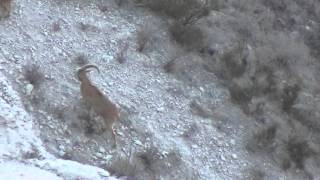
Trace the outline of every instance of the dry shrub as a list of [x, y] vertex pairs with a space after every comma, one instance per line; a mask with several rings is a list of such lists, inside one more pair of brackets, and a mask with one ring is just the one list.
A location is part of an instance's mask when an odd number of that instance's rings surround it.
[[268, 7], [272, 10], [276, 12], [284, 12], [287, 8], [287, 2], [284, 0], [271, 0], [267, 1], [263, 1], [263, 4]]
[[163, 68], [167, 73], [171, 73], [175, 72], [176, 68], [176, 63], [175, 59], [173, 59], [164, 64]]
[[44, 81], [45, 77], [41, 70], [40, 71], [40, 66], [36, 64], [26, 64], [28, 65], [24, 66], [23, 74], [25, 79], [31, 84], [34, 85], [35, 88], [39, 88], [41, 84]]
[[290, 113], [291, 110], [298, 96], [298, 94], [301, 88], [300, 87], [298, 84], [294, 84], [292, 85], [288, 85], [284, 87], [283, 92], [281, 98], [282, 106], [282, 110], [285, 112]]
[[143, 152], [137, 153], [137, 155], [135, 155], [139, 158], [142, 163], [144, 167], [147, 171], [149, 171], [153, 174], [155, 174], [155, 170], [154, 163], [158, 160], [160, 159], [161, 155], [157, 148], [153, 147], [150, 148]]
[[39, 150], [38, 150], [36, 146], [32, 144], [31, 147], [31, 149], [29, 151], [25, 152], [23, 152], [22, 157], [24, 159], [41, 159], [42, 157]]
[[248, 170], [248, 175], [250, 176], [246, 177], [246, 178], [250, 180], [261, 180], [265, 179], [266, 175], [266, 173], [260, 169], [254, 168]]
[[47, 112], [50, 112], [53, 116], [54, 117], [56, 118], [64, 121], [65, 120], [67, 108], [62, 105], [58, 105], [52, 106], [48, 105], [47, 110]]
[[202, 49], [207, 46], [206, 39], [206, 35], [203, 30], [199, 27], [195, 25], [183, 25], [183, 24], [179, 22], [176, 22], [172, 24], [169, 29], [171, 37], [171, 39], [181, 45], [181, 46], [191, 50], [198, 51]]
[[246, 148], [251, 152], [270, 152], [274, 150], [274, 144], [278, 127], [276, 126], [278, 125], [274, 124], [266, 128], [262, 129], [255, 134], [253, 136], [251, 140], [247, 143]]
[[140, 26], [140, 27], [137, 32], [137, 45], [138, 43], [137, 51], [142, 52], [147, 46], [151, 41], [152, 32], [151, 25], [147, 24], [147, 25]]
[[320, 28], [314, 28], [316, 29], [307, 32], [304, 38], [304, 40], [307, 46], [310, 48], [311, 52], [312, 55], [317, 58], [320, 57], [320, 51], [319, 53], [320, 45]]
[[126, 61], [126, 56], [125, 58], [126, 54], [127, 50], [128, 50], [128, 46], [129, 46], [127, 42], [123, 43], [120, 43], [121, 45], [120, 49], [116, 56], [116, 60], [121, 64], [125, 63]]
[[304, 162], [305, 160], [313, 155], [315, 155], [315, 151], [311, 148], [307, 140], [300, 140], [300, 139], [296, 137], [292, 137], [294, 138], [289, 139], [288, 144], [287, 142], [286, 149], [288, 154], [291, 161], [292, 162], [295, 164], [296, 168], [304, 170]]
[[125, 1], [126, 0], [115, 0], [115, 2], [119, 7], [122, 6]]
[[190, 104], [189, 107], [190, 105], [190, 109], [192, 113], [203, 118], [210, 118], [211, 116], [210, 112], [200, 105], [197, 101], [193, 100]]
[[81, 31], [86, 32], [90, 31], [93, 32], [97, 32], [99, 31], [98, 27], [95, 26], [88, 23], [80, 22], [78, 23], [78, 27]]
[[120, 177], [125, 177], [135, 179], [137, 179], [136, 176], [138, 172], [137, 171], [136, 165], [133, 163], [132, 162], [131, 157], [120, 157], [120, 156], [115, 160], [113, 160], [111, 165], [107, 167], [107, 169], [113, 176]]
[[169, 177], [173, 177], [176, 175], [176, 171], [174, 170], [178, 169], [181, 164], [181, 156], [178, 152], [172, 151], [165, 155], [161, 154], [157, 148], [155, 147], [151, 147], [146, 150], [137, 154], [136, 156], [143, 166], [143, 168], [146, 172], [154, 178], [151, 179], [157, 179], [157, 177], [167, 177], [166, 179]]
[[61, 31], [61, 27], [59, 22], [54, 22], [52, 25], [52, 30], [53, 32], [57, 32]]
[[88, 64], [89, 62], [88, 58], [85, 54], [81, 53], [82, 54], [77, 55], [75, 59], [74, 58], [74, 63], [78, 65], [78, 66], [82, 66]]
[[219, 1], [217, 0], [208, 0], [204, 1], [198, 0], [182, 0], [178, 1], [166, 0], [140, 0], [136, 2], [146, 7], [157, 13], [166, 15], [176, 20], [180, 21], [184, 24], [191, 24], [198, 20], [199, 19], [209, 14], [210, 10], [213, 9], [218, 9]]
[[199, 131], [199, 128], [195, 123], [191, 125], [187, 130], [183, 132], [182, 137], [184, 137], [186, 139], [191, 139], [194, 134], [198, 131]]
[[163, 69], [168, 73], [172, 73], [176, 72], [177, 68], [177, 65], [179, 58], [184, 56], [185, 52], [180, 47], [172, 46], [173, 47], [168, 47], [168, 61], [163, 65]]

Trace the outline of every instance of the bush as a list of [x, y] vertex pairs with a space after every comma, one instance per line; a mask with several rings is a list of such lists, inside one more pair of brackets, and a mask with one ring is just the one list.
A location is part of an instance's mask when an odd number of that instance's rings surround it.
[[89, 62], [87, 56], [84, 54], [80, 54], [74, 59], [74, 63], [78, 65], [78, 66], [82, 66], [88, 64]]
[[278, 127], [274, 124], [264, 129], [261, 129], [260, 131], [253, 135], [252, 139], [249, 141], [246, 147], [247, 149], [248, 150], [252, 152], [267, 151], [267, 152], [274, 149], [273, 145], [275, 140]]
[[310, 147], [308, 143], [308, 141], [303, 140], [299, 140], [296, 138], [290, 138], [288, 142], [286, 148], [287, 151], [291, 161], [295, 163], [297, 169], [304, 169], [304, 161], [311, 156], [315, 154], [315, 153]]
[[136, 179], [137, 171], [136, 165], [132, 163], [131, 158], [132, 157], [118, 157], [117, 159], [112, 162], [112, 163], [107, 169], [111, 174], [118, 177], [122, 177], [124, 176], [129, 177], [133, 179]]
[[210, 112], [209, 112], [200, 105], [197, 101], [193, 100], [190, 104], [189, 107], [190, 105], [190, 109], [192, 113], [203, 118], [207, 118], [211, 117], [211, 116]]
[[129, 46], [127, 42], [123, 43], [120, 43], [121, 46], [119, 51], [116, 56], [116, 60], [121, 64], [125, 63], [126, 61], [126, 54], [128, 47]]
[[149, 42], [150, 44], [152, 34], [152, 30], [150, 25], [145, 25], [143, 26], [142, 26], [138, 29], [137, 34], [137, 45], [138, 43], [137, 51], [141, 52], [145, 49], [148, 44]]
[[25, 66], [24, 67], [23, 74], [25, 79], [36, 88], [38, 88], [44, 80], [45, 79], [44, 75], [40, 70], [40, 66], [35, 64], [29, 64]]
[[167, 0], [139, 0], [138, 3], [148, 8], [157, 13], [164, 14], [176, 20], [177, 20], [181, 21], [184, 25], [189, 24], [191, 24], [195, 22], [199, 19], [203, 17], [208, 15], [211, 9], [218, 9], [219, 3], [219, 1], [215, 0], [208, 0], [204, 1], [198, 0], [181, 0], [177, 1]]
[[59, 22], [57, 21], [56, 23], [55, 21], [52, 25], [52, 30], [53, 32], [57, 32], [61, 31], [61, 27]]
[[320, 28], [318, 28], [313, 31], [307, 32], [304, 38], [304, 40], [307, 46], [310, 48], [311, 52], [312, 55], [317, 58], [320, 57], [320, 51], [319, 53], [320, 45]]
[[201, 28], [194, 25], [183, 25], [183, 24], [179, 22], [175, 22], [170, 26], [169, 30], [171, 37], [171, 39], [175, 41], [183, 47], [184, 47], [190, 50], [199, 51], [205, 47], [207, 43], [205, 42], [206, 36], [204, 32]]

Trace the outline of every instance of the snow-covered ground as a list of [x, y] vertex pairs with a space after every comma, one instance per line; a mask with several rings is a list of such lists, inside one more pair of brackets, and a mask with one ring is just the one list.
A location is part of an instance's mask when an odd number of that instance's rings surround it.
[[53, 155], [46, 151], [39, 137], [39, 131], [33, 126], [34, 120], [32, 116], [27, 112], [26, 112], [21, 99], [18, 94], [13, 88], [6, 76], [1, 71], [0, 76], [0, 90], [1, 88], [0, 97], [0, 120], [1, 125], [0, 128], [1, 132], [0, 141], [0, 168], [0, 179], [70, 179], [105, 179], [110, 176], [107, 171], [93, 166], [85, 165], [72, 161], [57, 159]]

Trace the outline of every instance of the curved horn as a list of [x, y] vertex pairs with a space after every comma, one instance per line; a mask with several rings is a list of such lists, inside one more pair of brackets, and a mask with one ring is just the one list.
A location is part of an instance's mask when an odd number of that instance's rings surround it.
[[90, 71], [86, 69], [90, 68], [93, 68], [97, 70], [99, 74], [100, 72], [99, 68], [95, 65], [90, 64], [86, 64], [88, 65], [85, 65], [78, 69], [77, 72], [78, 79], [80, 79], [80, 74], [83, 72], [88, 72]]
[[84, 71], [88, 69], [89, 68], [93, 68], [97, 70], [99, 74], [100, 72], [99, 68], [95, 65], [91, 64], [88, 64], [83, 66], [77, 71], [79, 72], [80, 71]]

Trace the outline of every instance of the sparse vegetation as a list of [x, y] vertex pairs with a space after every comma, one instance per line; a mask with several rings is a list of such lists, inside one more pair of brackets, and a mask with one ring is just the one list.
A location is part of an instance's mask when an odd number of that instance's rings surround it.
[[304, 161], [311, 156], [315, 154], [315, 153], [310, 147], [307, 140], [299, 140], [298, 136], [293, 138], [289, 139], [288, 143], [287, 144], [286, 149], [290, 158], [291, 162], [294, 162], [296, 167], [296, 168], [304, 170], [305, 166], [304, 165]]
[[182, 137], [184, 137], [186, 139], [191, 139], [194, 134], [199, 130], [199, 128], [195, 123], [191, 125], [182, 135]]
[[150, 173], [155, 174], [156, 168], [155, 170], [154, 164], [156, 161], [160, 159], [160, 153], [157, 148], [153, 147], [144, 152], [138, 153], [137, 156], [140, 161], [141, 161], [143, 165], [146, 170], [152, 172]]
[[262, 152], [260, 151], [268, 152], [272, 152], [274, 147], [274, 144], [278, 127], [277, 128], [276, 124], [274, 124], [264, 129], [261, 129], [260, 131], [253, 135], [252, 139], [248, 142], [246, 147], [249, 151], [254, 152]]
[[132, 163], [131, 157], [118, 157], [117, 159], [112, 162], [112, 163], [107, 169], [111, 174], [117, 177], [129, 177], [133, 179], [136, 179], [137, 170], [136, 165]]
[[190, 104], [190, 108], [192, 113], [194, 113], [194, 114], [199, 116], [203, 118], [209, 118], [211, 116], [209, 112], [202, 107], [201, 106], [197, 101], [192, 101]]
[[54, 22], [52, 25], [52, 31], [55, 32], [61, 31], [61, 27], [59, 22]]
[[184, 0], [180, 1], [160, 0], [138, 0], [137, 3], [146, 7], [157, 13], [166, 15], [176, 20], [180, 21], [184, 24], [191, 24], [193, 23], [204, 16], [208, 15], [211, 9], [218, 9], [219, 3], [217, 0], [208, 0], [204, 1], [198, 0]]
[[147, 25], [140, 26], [140, 27], [137, 32], [137, 42], [138, 48], [137, 46], [137, 51], [141, 52], [144, 51], [147, 46], [151, 41], [152, 31], [151, 27], [149, 24]]
[[128, 43], [121, 43], [120, 51], [118, 52], [116, 56], [116, 60], [121, 64], [125, 63], [126, 61], [126, 53], [128, 49], [129, 46]]
[[125, 1], [126, 0], [115, 0], [115, 2], [118, 6], [122, 6]]
[[293, 105], [294, 105], [296, 99], [297, 99], [300, 88], [301, 89], [299, 85], [297, 84], [293, 84], [295, 85], [286, 85], [288, 86], [284, 87], [283, 92], [281, 99], [282, 103], [282, 110], [285, 112], [290, 113], [291, 110]]
[[40, 159], [41, 157], [39, 150], [37, 149], [35, 145], [32, 145], [30, 151], [28, 151], [24, 153], [23, 152], [23, 156], [22, 158], [26, 160], [31, 159]]
[[183, 47], [189, 50], [199, 51], [199, 50], [204, 48], [205, 46], [206, 48], [206, 41], [205, 43], [206, 36], [202, 29], [195, 25], [183, 25], [183, 24], [179, 22], [175, 22], [169, 27], [169, 31], [171, 36], [171, 39], [178, 43], [179, 44]]
[[44, 75], [41, 70], [39, 65], [35, 64], [27, 64], [24, 68], [23, 74], [25, 79], [36, 88], [39, 88], [42, 83], [43, 82], [45, 78]]
[[99, 31], [98, 30], [98, 27], [95, 26], [91, 24], [82, 22], [79, 22], [78, 25], [78, 27], [81, 31], [86, 32], [90, 31], [95, 32]]
[[74, 60], [75, 64], [77, 64], [79, 66], [83, 66], [90, 63], [89, 62], [89, 61], [86, 55], [82, 53], [78, 55], [77, 55], [75, 59]]
[[98, 5], [99, 10], [103, 13], [107, 12], [109, 9], [110, 8], [102, 3]]
[[176, 65], [175, 59], [168, 61], [163, 67], [164, 70], [168, 73], [173, 73], [175, 71]]
[[250, 168], [249, 175], [249, 180], [261, 180], [265, 179], [266, 175], [266, 173], [259, 169], [253, 168], [251, 170]]

